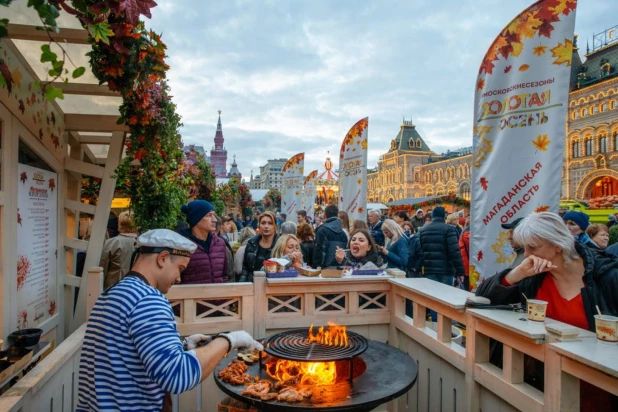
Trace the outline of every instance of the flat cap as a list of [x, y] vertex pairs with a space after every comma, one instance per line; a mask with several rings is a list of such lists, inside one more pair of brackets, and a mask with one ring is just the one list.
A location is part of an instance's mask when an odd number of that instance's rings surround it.
[[169, 251], [170, 254], [188, 257], [190, 257], [196, 249], [197, 245], [183, 236], [173, 231], [166, 229], [154, 229], [146, 232], [138, 237], [137, 241], [140, 249], [140, 253], [159, 253], [163, 251]]

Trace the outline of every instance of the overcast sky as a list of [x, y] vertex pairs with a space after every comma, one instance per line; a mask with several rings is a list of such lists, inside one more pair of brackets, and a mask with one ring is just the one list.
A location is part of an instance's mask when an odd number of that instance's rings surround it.
[[[481, 60], [493, 40], [508, 22], [533, 2], [522, 0], [448, 0], [430, 1], [408, 0], [157, 0], [159, 4], [147, 26], [160, 33], [168, 46], [169, 82], [184, 125], [181, 131], [185, 144], [203, 145], [208, 151], [213, 145], [218, 109], [222, 110], [222, 121], [229, 166], [235, 153], [243, 177], [248, 178], [252, 168], [256, 175], [269, 158], [287, 158], [299, 152], [305, 152], [305, 171], [320, 169], [329, 150], [336, 164], [342, 140], [349, 128], [359, 119], [369, 116], [369, 167], [376, 166], [379, 154], [386, 152], [404, 117], [412, 120], [431, 149], [438, 153], [472, 145], [471, 129], [475, 80]], [[615, 0], [579, 0], [576, 21], [581, 56], [585, 53], [586, 39], [592, 41], [592, 35], [618, 24]]]

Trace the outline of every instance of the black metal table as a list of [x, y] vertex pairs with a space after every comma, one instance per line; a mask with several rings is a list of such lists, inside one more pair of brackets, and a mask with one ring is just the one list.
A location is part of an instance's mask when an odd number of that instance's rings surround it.
[[[267, 402], [241, 395], [245, 385], [231, 385], [220, 380], [217, 376], [219, 371], [237, 357], [236, 352], [231, 353], [219, 363], [214, 372], [215, 382], [220, 389], [233, 398], [253, 406], [262, 412], [305, 411], [370, 411], [375, 408], [406, 393], [416, 382], [418, 371], [415, 360], [397, 348], [375, 341], [369, 341], [369, 347], [361, 357], [367, 366], [363, 374], [355, 378], [352, 383], [346, 382], [340, 382], [332, 385], [315, 387], [313, 395], [310, 399], [297, 403], [293, 403], [274, 401]], [[246, 372], [252, 376], [258, 376], [262, 379], [270, 379], [265, 370], [260, 370], [260, 364], [256, 363], [250, 366]]]

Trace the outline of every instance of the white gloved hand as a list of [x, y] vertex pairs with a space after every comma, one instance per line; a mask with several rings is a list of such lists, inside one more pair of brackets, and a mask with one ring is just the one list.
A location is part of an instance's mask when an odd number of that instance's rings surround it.
[[212, 337], [208, 335], [200, 334], [195, 334], [185, 338], [186, 349], [184, 350], [191, 350], [196, 349], [199, 343], [203, 342], [207, 343], [212, 340]]
[[256, 349], [260, 351], [264, 349], [262, 345], [258, 342], [253, 339], [251, 335], [244, 331], [233, 331], [235, 332], [221, 333], [217, 336], [224, 336], [228, 338], [231, 346], [230, 351], [237, 349], [242, 353], [249, 353]]

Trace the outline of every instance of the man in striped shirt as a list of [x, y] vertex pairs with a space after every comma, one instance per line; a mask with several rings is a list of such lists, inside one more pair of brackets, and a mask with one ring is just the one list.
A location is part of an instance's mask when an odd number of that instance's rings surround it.
[[152, 411], [171, 410], [171, 393], [179, 393], [189, 390], [204, 380], [227, 353], [236, 349], [251, 350], [264, 348], [247, 333], [242, 331], [218, 334], [207, 346], [197, 347], [199, 342], [211, 338], [204, 335], [195, 335], [188, 337], [183, 345], [176, 328], [173, 311], [165, 295], [172, 285], [179, 282], [181, 275], [196, 247], [194, 243], [174, 232], [164, 229], [147, 231], [138, 238], [139, 253], [130, 273], [100, 296], [94, 306], [88, 321], [81, 354], [79, 373], [79, 387], [77, 411]]

